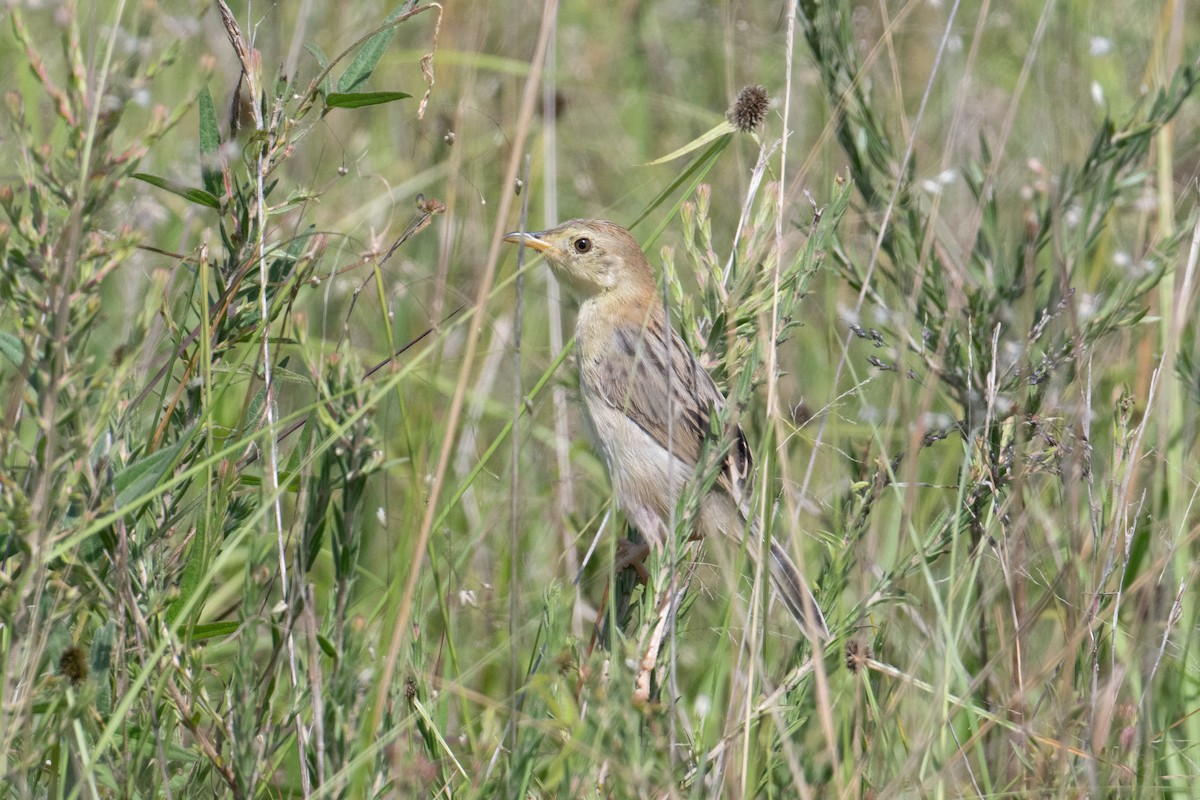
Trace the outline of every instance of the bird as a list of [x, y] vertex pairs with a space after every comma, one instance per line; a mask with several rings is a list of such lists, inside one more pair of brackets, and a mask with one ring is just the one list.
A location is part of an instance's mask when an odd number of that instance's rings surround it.
[[[584, 417], [589, 436], [604, 462], [618, 507], [651, 546], [661, 550], [670, 534], [671, 513], [689, 482], [694, 479], [714, 422], [722, 421], [727, 399], [667, 318], [649, 261], [632, 233], [609, 221], [590, 219], [573, 219], [541, 232], [511, 232], [502, 239], [538, 251], [578, 303], [575, 346]], [[731, 423], [726, 431], [730, 444], [713, 487], [700, 499], [696, 535], [704, 537], [726, 536], [740, 546], [745, 539], [748, 554], [757, 561], [761, 548], [760, 527], [750, 504], [755, 465], [743, 428]], [[801, 571], [778, 541], [771, 540], [768, 569], [773, 587], [805, 636], [822, 643], [830, 638], [824, 617]]]

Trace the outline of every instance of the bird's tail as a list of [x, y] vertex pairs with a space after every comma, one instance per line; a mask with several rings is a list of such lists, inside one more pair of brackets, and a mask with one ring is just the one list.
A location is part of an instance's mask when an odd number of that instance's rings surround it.
[[[805, 635], [813, 641], [826, 642], [830, 637], [824, 617], [802, 573], [779, 542], [772, 540], [770, 544], [770, 557], [765, 565], [776, 592]], [[751, 560], [758, 561], [762, 551], [758, 521], [753, 519], [748, 524], [742, 509], [738, 508], [727, 495], [718, 495], [714, 493], [705, 507], [706, 532], [719, 531], [731, 536], [738, 545], [744, 542]]]
[[811, 639], [822, 642], [827, 641], [830, 637], [823, 615], [802, 573], [778, 542], [772, 541], [770, 545], [771, 555], [769, 562], [769, 572], [777, 592], [784, 604], [806, 635]]

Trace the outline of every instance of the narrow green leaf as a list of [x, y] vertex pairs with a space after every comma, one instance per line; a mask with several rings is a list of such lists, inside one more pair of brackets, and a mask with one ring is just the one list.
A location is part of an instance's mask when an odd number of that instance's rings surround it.
[[385, 92], [342, 93], [338, 92], [329, 94], [326, 98], [326, 108], [358, 108], [382, 104], [397, 100], [411, 97], [409, 93], [397, 92]]
[[310, 450], [316, 425], [315, 421], [315, 415], [309, 415], [302, 426], [297, 444], [293, 450], [284, 469], [288, 473], [298, 473], [301, 468], [303, 458], [307, 456]]
[[653, 166], [665, 163], [688, 154], [706, 145], [719, 137], [735, 133], [737, 129], [726, 120], [722, 120], [718, 125], [674, 151], [655, 160], [648, 162], [642, 166]]
[[219, 162], [220, 138], [218, 124], [212, 97], [206, 86], [201, 92], [198, 99], [199, 125], [199, 147], [202, 181], [205, 191], [215, 198], [222, 195], [222, 185], [221, 166]]
[[204, 639], [230, 635], [236, 631], [239, 625], [238, 621], [222, 621], [211, 623], [199, 624], [194, 627], [191, 638], [192, 641], [198, 641]]
[[164, 447], [156, 452], [129, 465], [114, 477], [113, 483], [116, 494], [115, 507], [120, 510], [150, 492], [162, 480], [190, 439], [186, 436], [172, 445]]
[[[690, 188], [682, 196], [689, 197], [715, 162], [716, 158], [732, 140], [731, 136], [717, 138], [706, 151], [698, 156], [657, 195], [628, 227], [632, 230], [651, 213], [666, 201], [671, 194], [690, 179], [693, 179]], [[682, 201], [682, 197], [668, 216], [670, 219], [678, 212], [678, 208]], [[658, 232], [642, 245], [649, 247], [650, 242], [657, 238]]]
[[214, 195], [203, 189], [188, 187], [172, 182], [160, 177], [142, 173], [134, 173], [132, 177], [175, 194], [196, 204], [209, 207], [216, 210], [220, 210], [220, 202]]
[[[396, 30], [395, 26], [390, 26], [373, 36], [367, 41], [338, 81], [337, 91], [343, 93], [352, 92], [363, 84], [372, 74], [393, 38]], [[393, 22], [405, 13], [407, 4], [403, 4], [387, 17], [385, 24]]]
[[248, 406], [246, 415], [243, 421], [243, 431], [250, 433], [257, 431], [262, 422], [262, 409], [266, 399], [266, 388], [264, 385], [254, 396]]
[[1139, 525], [1134, 533], [1132, 544], [1129, 550], [1129, 555], [1125, 571], [1122, 577], [1122, 587], [1127, 589], [1141, 576], [1148, 557], [1153, 539], [1147, 526]]
[[[201, 586], [202, 579], [206, 575], [210, 565], [211, 555], [208, 543], [210, 539], [209, 530], [213, 526], [210, 514], [202, 514], [199, 519], [194, 537], [189, 545], [183, 571], [179, 580], [179, 596], [172, 601], [167, 610], [166, 615], [169, 624], [174, 622]], [[193, 616], [198, 613], [201, 603], [197, 601], [193, 606]], [[214, 509], [214, 514], [220, 512]]]

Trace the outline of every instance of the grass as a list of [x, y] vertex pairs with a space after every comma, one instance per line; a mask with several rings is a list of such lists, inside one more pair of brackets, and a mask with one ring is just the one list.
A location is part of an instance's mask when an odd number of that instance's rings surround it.
[[[1198, 254], [1195, 24], [1175, 2], [1144, 3], [1133, 16], [1093, 1], [974, 7], [916, 2], [845, 9], [804, 0], [792, 7], [565, 4], [552, 19], [540, 7], [293, 4], [202, 8], [197, 17], [119, 0], [86, 8], [10, 8], [0, 50], [10, 68], [0, 192], [0, 404], [0, 795], [7, 797], [580, 797], [1190, 796], [1197, 773], [1197, 427], [1200, 369], [1194, 325]], [[610, 569], [618, 537], [628, 535], [576, 413], [570, 308], [543, 266], [499, 245], [502, 232], [594, 215], [630, 225], [658, 268], [674, 322], [729, 395], [757, 458], [756, 506], [809, 575], [836, 637], [822, 650], [800, 638], [741, 552], [685, 541], [694, 502], [680, 505], [679, 540], [656, 558], [646, 587]], [[730, 99], [746, 84], [765, 84], [773, 98], [764, 124], [742, 133], [722, 122]], [[648, 665], [655, 624], [683, 581], [688, 590]]]

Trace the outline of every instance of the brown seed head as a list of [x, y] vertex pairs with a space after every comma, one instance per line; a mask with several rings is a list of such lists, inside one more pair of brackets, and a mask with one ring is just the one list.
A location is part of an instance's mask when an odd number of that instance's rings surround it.
[[765, 119], [769, 102], [769, 96], [765, 87], [761, 85], [749, 85], [742, 88], [727, 112], [727, 120], [739, 130], [745, 132], [753, 132]]
[[67, 678], [75, 686], [79, 686], [87, 679], [89, 671], [86, 655], [82, 649], [76, 646], [69, 646], [60, 656], [58, 665], [60, 674]]
[[867, 662], [873, 657], [870, 644], [864, 640], [850, 639], [845, 645], [846, 666], [849, 671], [856, 673], [861, 669], [866, 666]]

